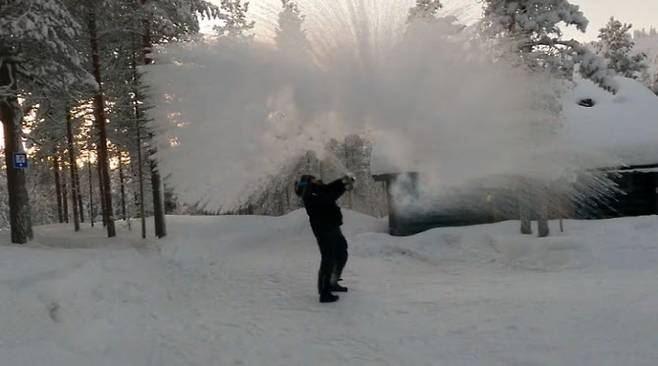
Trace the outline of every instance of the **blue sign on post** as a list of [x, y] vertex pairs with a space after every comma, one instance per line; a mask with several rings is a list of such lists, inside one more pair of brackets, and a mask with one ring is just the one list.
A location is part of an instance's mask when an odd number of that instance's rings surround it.
[[28, 163], [27, 154], [25, 153], [13, 153], [13, 167], [16, 169], [27, 169], [28, 167]]

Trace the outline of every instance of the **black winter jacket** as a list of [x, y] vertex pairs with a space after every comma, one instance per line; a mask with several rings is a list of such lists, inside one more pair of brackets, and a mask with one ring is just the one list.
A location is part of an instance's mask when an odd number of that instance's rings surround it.
[[345, 184], [340, 179], [328, 184], [310, 184], [303, 196], [303, 200], [305, 208], [310, 219], [311, 226], [314, 232], [322, 232], [339, 227], [343, 224], [341, 211], [336, 201], [346, 190]]

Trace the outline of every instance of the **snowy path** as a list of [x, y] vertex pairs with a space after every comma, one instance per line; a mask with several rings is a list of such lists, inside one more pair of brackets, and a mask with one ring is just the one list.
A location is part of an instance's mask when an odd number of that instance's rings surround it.
[[515, 236], [515, 223], [469, 228], [438, 230], [407, 239], [395, 239], [377, 233], [382, 223], [350, 212], [346, 231], [351, 242], [351, 255], [344, 281], [351, 289], [337, 304], [318, 304], [315, 289], [318, 254], [301, 212], [282, 218], [236, 217], [172, 217], [169, 221], [171, 236], [160, 244], [122, 239], [107, 241], [99, 231], [88, 230], [76, 237], [60, 226], [39, 228], [38, 243], [26, 249], [0, 245], [0, 365], [109, 365], [464, 365], [654, 365], [658, 364], [658, 217], [651, 217], [587, 223], [568, 223], [568, 235], [544, 240]]

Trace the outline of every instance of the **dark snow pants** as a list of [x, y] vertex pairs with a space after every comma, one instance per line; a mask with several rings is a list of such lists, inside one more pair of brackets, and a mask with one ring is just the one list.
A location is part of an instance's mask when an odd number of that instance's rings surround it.
[[318, 243], [321, 255], [321, 262], [318, 277], [318, 290], [320, 294], [331, 292], [330, 291], [331, 286], [336, 284], [342, 274], [348, 258], [348, 244], [339, 227], [320, 230], [313, 230]]

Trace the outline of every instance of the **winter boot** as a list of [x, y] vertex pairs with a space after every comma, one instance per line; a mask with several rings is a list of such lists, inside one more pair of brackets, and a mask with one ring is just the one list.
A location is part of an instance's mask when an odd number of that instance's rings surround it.
[[339, 296], [331, 294], [332, 293], [327, 292], [320, 295], [319, 302], [322, 303], [329, 303], [336, 302], [339, 298]]
[[334, 292], [347, 292], [348, 290], [347, 288], [342, 286], [337, 283], [343, 279], [341, 278], [340, 277], [340, 273], [336, 273], [341, 271], [340, 267], [339, 269], [335, 270], [330, 279], [329, 286], [329, 291]]
[[334, 284], [330, 285], [329, 290], [332, 292], [348, 292], [348, 288], [347, 288], [336, 283], [337, 284]]

